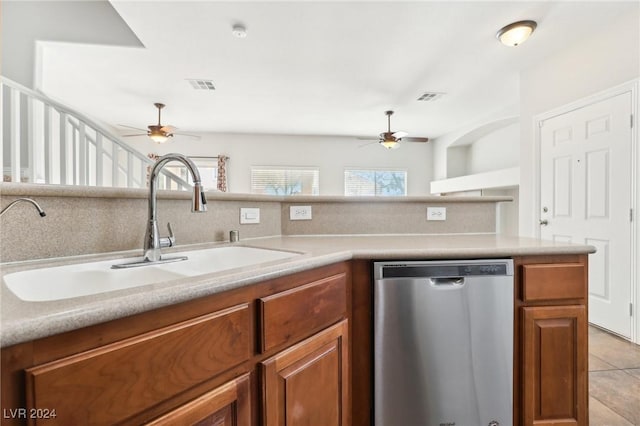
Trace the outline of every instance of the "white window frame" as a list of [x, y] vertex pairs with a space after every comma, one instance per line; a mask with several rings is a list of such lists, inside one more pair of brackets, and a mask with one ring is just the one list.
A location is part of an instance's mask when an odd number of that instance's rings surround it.
[[320, 193], [320, 188], [319, 184], [320, 178], [320, 168], [311, 166], [298, 166], [294, 165], [280, 166], [266, 166], [256, 165], [250, 168], [250, 193], [264, 194], [264, 192], [256, 192], [254, 185], [254, 172], [259, 171], [267, 171], [265, 170], [291, 172], [306, 171], [315, 172], [314, 181], [316, 181], [312, 185], [311, 193], [306, 194], [302, 193], [296, 194], [272, 194], [275, 195], [307, 195], [318, 196]]
[[[400, 168], [382, 168], [360, 167], [348, 167], [344, 169], [343, 178], [344, 195], [357, 197], [358, 196], [369, 196], [386, 197], [407, 196], [408, 184], [408, 170]], [[348, 194], [347, 175], [350, 172], [374, 172], [372, 173], [381, 172], [400, 172], [404, 173], [404, 193], [396, 195], [394, 194], [376, 194], [377, 190], [375, 186], [375, 177], [374, 180], [374, 194]]]

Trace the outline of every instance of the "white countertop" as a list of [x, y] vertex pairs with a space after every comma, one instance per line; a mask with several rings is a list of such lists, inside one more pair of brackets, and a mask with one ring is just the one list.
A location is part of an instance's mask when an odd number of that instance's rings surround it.
[[[466, 234], [440, 235], [385, 235], [289, 236], [249, 239], [234, 244], [263, 248], [293, 251], [303, 253], [293, 258], [184, 279], [180, 279], [102, 294], [48, 302], [25, 302], [17, 298], [3, 283], [1, 291], [0, 342], [3, 347], [52, 335], [202, 297], [265, 280], [350, 259], [429, 259], [490, 258], [526, 255], [547, 255], [592, 253], [596, 250], [591, 246], [566, 244], [529, 238], [509, 237], [492, 234]], [[68, 264], [138, 256], [141, 250], [127, 252], [1, 264], [2, 275], [28, 269], [56, 266]], [[189, 247], [184, 246], [176, 248], [181, 251], [219, 246], [224, 244], [200, 244]]]

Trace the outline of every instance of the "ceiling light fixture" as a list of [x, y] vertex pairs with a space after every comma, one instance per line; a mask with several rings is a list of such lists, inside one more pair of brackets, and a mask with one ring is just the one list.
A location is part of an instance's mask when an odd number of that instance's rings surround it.
[[160, 129], [153, 129], [148, 132], [148, 135], [154, 142], [159, 143], [163, 143], [167, 141], [170, 136], [172, 136], [172, 134], [168, 134]]
[[235, 37], [240, 38], [246, 38], [247, 34], [245, 25], [240, 24], [234, 24], [232, 28], [232, 33]]
[[536, 28], [538, 24], [534, 21], [530, 20], [525, 20], [521, 21], [515, 22], [504, 27], [497, 32], [496, 36], [505, 46], [515, 47], [526, 41]]
[[380, 141], [380, 143], [384, 148], [389, 149], [395, 149], [399, 147], [399, 144], [397, 140], [393, 139], [387, 139]]

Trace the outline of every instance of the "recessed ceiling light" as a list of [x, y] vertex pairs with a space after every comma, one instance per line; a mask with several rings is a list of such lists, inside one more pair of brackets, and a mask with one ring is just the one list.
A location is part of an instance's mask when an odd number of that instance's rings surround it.
[[512, 23], [504, 27], [497, 32], [496, 36], [501, 42], [507, 46], [513, 47], [517, 46], [526, 41], [536, 28], [537, 26], [537, 22], [530, 20], [525, 20]]
[[244, 25], [240, 24], [235, 24], [232, 28], [232, 33], [235, 37], [240, 38], [245, 38], [247, 35], [246, 29]]

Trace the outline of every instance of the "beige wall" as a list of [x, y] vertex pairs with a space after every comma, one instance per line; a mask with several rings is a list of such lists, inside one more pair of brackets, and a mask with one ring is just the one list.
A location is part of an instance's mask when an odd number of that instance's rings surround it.
[[[280, 235], [342, 234], [385, 234], [494, 233], [496, 228], [496, 202], [509, 199], [504, 197], [483, 198], [471, 197], [421, 197], [399, 198], [392, 201], [377, 199], [345, 199], [341, 197], [273, 197], [212, 193], [208, 194], [208, 213], [190, 213], [189, 193], [173, 191], [159, 191], [158, 218], [162, 235], [166, 235], [166, 222], [172, 223], [178, 245], [228, 241], [230, 230], [239, 230], [241, 239]], [[4, 207], [17, 198], [25, 196], [35, 198], [47, 213], [46, 217], [40, 218], [35, 209], [27, 203], [18, 204], [0, 218], [0, 262], [6, 262], [141, 249], [147, 220], [147, 190], [69, 187], [53, 185], [44, 186], [0, 183], [0, 206]], [[311, 221], [289, 221], [289, 205], [312, 205], [313, 215]], [[260, 207], [260, 224], [240, 225], [240, 207]], [[433, 222], [425, 220], [427, 206], [447, 206], [447, 222]]]

